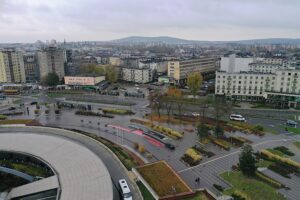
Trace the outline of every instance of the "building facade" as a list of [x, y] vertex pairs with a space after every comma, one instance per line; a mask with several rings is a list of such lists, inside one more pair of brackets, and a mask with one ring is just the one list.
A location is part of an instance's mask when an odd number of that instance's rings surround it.
[[122, 80], [130, 82], [141, 83], [148, 83], [152, 81], [152, 73], [150, 69], [148, 68], [122, 68]]
[[27, 84], [28, 83], [34, 83], [40, 80], [39, 77], [39, 68], [38, 66], [36, 54], [27, 54], [23, 56], [24, 61], [25, 75]]
[[50, 73], [55, 73], [58, 75], [59, 79], [62, 79], [63, 78], [65, 74], [64, 63], [65, 59], [64, 52], [63, 50], [55, 47], [48, 47], [42, 50], [37, 53], [39, 69], [40, 73], [40, 77], [42, 78]]
[[66, 85], [81, 86], [93, 86], [105, 80], [105, 76], [65, 76], [64, 79], [64, 81]]
[[24, 65], [23, 56], [21, 52], [18, 52], [14, 49], [5, 49], [0, 51], [0, 82], [5, 83], [22, 83], [26, 82]]
[[188, 75], [192, 73], [197, 72], [201, 73], [204, 78], [204, 79], [209, 76], [213, 74], [214, 74], [217, 69], [217, 58], [209, 57], [202, 57], [202, 58], [186, 60], [176, 61], [169, 61], [168, 64], [168, 76], [178, 83], [182, 83], [186, 82]]
[[295, 107], [300, 105], [300, 70], [290, 69], [279, 69], [271, 73], [269, 72], [255, 72], [251, 71], [247, 72], [233, 73], [224, 72], [222, 71], [216, 72], [216, 76], [215, 95], [224, 95], [231, 99], [243, 101], [267, 101], [271, 103], [283, 103], [285, 107]]

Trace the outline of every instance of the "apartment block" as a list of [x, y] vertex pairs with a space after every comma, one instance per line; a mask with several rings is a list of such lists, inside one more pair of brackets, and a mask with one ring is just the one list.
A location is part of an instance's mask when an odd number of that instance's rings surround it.
[[217, 58], [209, 57], [201, 57], [203, 58], [191, 59], [189, 60], [171, 61], [168, 62], [168, 76], [173, 79], [176, 83], [185, 83], [187, 78], [189, 74], [196, 72], [197, 72], [201, 73], [204, 78], [204, 79], [209, 76], [214, 74], [217, 69], [217, 63], [218, 59]]
[[38, 81], [39, 81], [39, 68], [38, 66], [36, 54], [25, 54], [23, 57], [24, 61], [25, 75], [27, 84], [28, 83], [34, 83]]
[[0, 50], [0, 82], [5, 83], [22, 83], [26, 82], [24, 65], [23, 56], [21, 52], [18, 52], [14, 49], [3, 49], [5, 50]]
[[150, 69], [148, 68], [122, 68], [122, 80], [131, 82], [140, 83], [147, 83], [152, 81], [152, 73]]
[[56, 73], [61, 80], [65, 75], [64, 64], [65, 59], [64, 52], [63, 50], [55, 47], [48, 47], [46, 48], [41, 50], [37, 53], [39, 69], [41, 78], [47, 75], [49, 74], [47, 73]]

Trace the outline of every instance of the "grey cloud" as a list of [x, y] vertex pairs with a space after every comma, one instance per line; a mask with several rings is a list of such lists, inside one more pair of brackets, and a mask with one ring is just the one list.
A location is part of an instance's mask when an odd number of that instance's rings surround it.
[[[112, 0], [108, 1], [100, 0], [53, 0], [49, 1], [39, 0], [1, 0], [0, 13], [0, 25], [7, 28], [0, 33], [0, 42], [16, 39], [20, 41], [43, 39], [43, 40], [53, 38], [54, 36], [60, 39], [67, 37], [71, 40], [102, 40], [131, 35], [168, 35], [187, 38], [188, 39], [206, 39], [213, 40], [234, 39], [258, 37], [292, 37], [296, 35], [300, 35], [300, 24], [298, 20], [300, 16], [298, 9], [300, 6], [300, 1], [294, 0], [241, 0], [133, 0]], [[233, 33], [244, 33], [240, 36]], [[256, 30], [255, 34], [250, 30]], [[221, 32], [217, 36], [215, 32]], [[35, 30], [34, 35], [31, 30]], [[276, 29], [281, 31], [274, 32]], [[14, 35], [13, 39], [10, 35]]]

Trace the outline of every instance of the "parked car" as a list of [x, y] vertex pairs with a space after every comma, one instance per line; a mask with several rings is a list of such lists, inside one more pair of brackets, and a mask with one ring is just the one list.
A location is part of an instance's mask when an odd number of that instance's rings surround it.
[[286, 125], [294, 127], [296, 127], [298, 123], [292, 120], [287, 120]]
[[243, 122], [245, 122], [246, 121], [244, 117], [242, 115], [238, 114], [231, 114], [230, 116], [230, 120], [238, 121]]
[[167, 148], [171, 150], [175, 150], [175, 146], [174, 145], [170, 143], [166, 143], [165, 146]]
[[7, 109], [10, 111], [15, 110], [16, 110], [16, 107], [11, 107]]
[[130, 189], [125, 179], [120, 179], [119, 181], [119, 185], [121, 189], [121, 193], [124, 200], [131, 200], [133, 199], [132, 196]]
[[200, 113], [193, 112], [192, 115], [192, 116], [197, 117], [201, 116], [200, 115]]

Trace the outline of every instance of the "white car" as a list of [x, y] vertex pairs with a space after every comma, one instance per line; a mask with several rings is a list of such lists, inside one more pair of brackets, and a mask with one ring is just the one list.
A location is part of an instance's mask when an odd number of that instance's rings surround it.
[[201, 116], [200, 115], [199, 113], [194, 112], [193, 111], [192, 116], [197, 117]]
[[131, 200], [133, 199], [132, 196], [130, 189], [125, 179], [120, 179], [119, 182], [119, 186], [120, 186], [123, 199], [124, 200]]
[[238, 114], [231, 114], [230, 116], [230, 120], [238, 121], [243, 122], [245, 122], [246, 121], [244, 117], [242, 115]]

